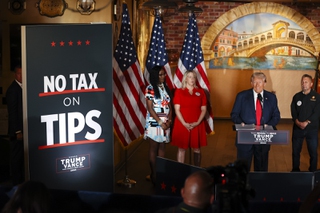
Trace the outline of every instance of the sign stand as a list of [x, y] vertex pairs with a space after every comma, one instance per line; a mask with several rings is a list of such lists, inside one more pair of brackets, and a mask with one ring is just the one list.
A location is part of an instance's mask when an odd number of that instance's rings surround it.
[[125, 177], [121, 180], [117, 181], [117, 184], [120, 186], [124, 186], [130, 188], [136, 184], [136, 181], [130, 179], [127, 173], [127, 150], [125, 147]]

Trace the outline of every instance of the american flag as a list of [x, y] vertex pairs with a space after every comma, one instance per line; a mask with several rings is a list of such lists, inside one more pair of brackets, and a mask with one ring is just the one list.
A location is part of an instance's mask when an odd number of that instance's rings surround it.
[[151, 39], [150, 41], [148, 54], [147, 56], [145, 72], [144, 73], [145, 80], [149, 85], [149, 70], [150, 70], [155, 66], [163, 66], [165, 71], [166, 71], [167, 76], [166, 77], [166, 82], [169, 88], [173, 90], [174, 87], [171, 70], [170, 66], [168, 62], [168, 57], [165, 44], [164, 35], [162, 27], [162, 23], [161, 19], [158, 14], [157, 16], [156, 14], [152, 31]]
[[145, 85], [142, 72], [138, 61], [135, 47], [133, 42], [129, 16], [128, 13], [127, 5], [123, 4], [122, 22], [120, 31], [120, 35], [114, 52], [113, 63], [113, 109], [114, 129], [119, 140], [122, 142], [123, 146], [127, 146], [133, 141], [139, 139], [144, 132], [146, 110], [144, 93]]
[[194, 14], [189, 16], [189, 20], [185, 37], [177, 67], [176, 72], [174, 78], [174, 83], [177, 88], [181, 88], [182, 84], [181, 82], [184, 73], [188, 70], [195, 70], [197, 74], [197, 85], [205, 90], [207, 97], [208, 102], [206, 118], [206, 130], [208, 134], [213, 133], [214, 130], [213, 125], [213, 120], [211, 107], [209, 94], [210, 92], [210, 85], [205, 68], [202, 50], [199, 37], [198, 29], [195, 16]]

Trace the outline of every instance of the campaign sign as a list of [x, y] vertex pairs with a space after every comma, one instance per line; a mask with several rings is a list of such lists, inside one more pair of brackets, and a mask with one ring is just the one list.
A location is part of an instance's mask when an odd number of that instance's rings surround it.
[[287, 130], [239, 130], [241, 131], [237, 131], [237, 143], [240, 144], [256, 144], [283, 145], [287, 145], [289, 142], [289, 131]]
[[25, 138], [27, 146], [29, 173], [30, 179], [43, 182], [52, 189], [98, 191], [112, 192], [114, 184], [113, 151], [112, 79], [112, 26], [108, 24], [93, 24], [89, 25], [69, 25], [23, 26], [21, 31], [22, 39], [22, 61], [25, 128]]

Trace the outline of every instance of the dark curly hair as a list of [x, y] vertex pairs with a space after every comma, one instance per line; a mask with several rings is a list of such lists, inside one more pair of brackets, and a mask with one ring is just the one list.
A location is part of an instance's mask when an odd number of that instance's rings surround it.
[[[150, 73], [149, 79], [150, 83], [153, 87], [154, 92], [155, 94], [155, 98], [160, 98], [160, 94], [158, 86], [159, 82], [159, 74], [162, 68], [161, 66], [154, 66], [149, 73]], [[171, 92], [165, 81], [163, 83], [164, 87], [170, 98], [171, 100], [172, 98]]]

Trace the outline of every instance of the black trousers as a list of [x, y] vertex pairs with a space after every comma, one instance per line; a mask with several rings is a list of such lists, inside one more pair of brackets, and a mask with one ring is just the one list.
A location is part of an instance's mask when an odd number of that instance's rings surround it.
[[12, 180], [12, 182], [14, 186], [24, 182], [25, 178], [24, 161], [24, 145], [23, 140], [18, 140], [14, 139], [10, 141], [10, 165]]
[[317, 170], [318, 155], [318, 128], [314, 129], [307, 129], [302, 130], [297, 128], [293, 128], [292, 141], [292, 162], [293, 164], [292, 171], [300, 171], [300, 155], [302, 148], [304, 140], [305, 139], [306, 140], [307, 148], [309, 153], [310, 159], [310, 163], [309, 172], [313, 172]]
[[268, 156], [270, 148], [270, 145], [239, 145], [238, 143], [237, 148], [237, 159], [239, 160], [243, 160], [247, 161], [248, 165], [248, 171], [250, 171], [251, 164], [252, 160], [252, 157], [254, 157], [254, 171], [268, 171]]

